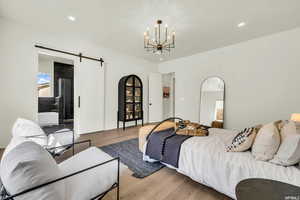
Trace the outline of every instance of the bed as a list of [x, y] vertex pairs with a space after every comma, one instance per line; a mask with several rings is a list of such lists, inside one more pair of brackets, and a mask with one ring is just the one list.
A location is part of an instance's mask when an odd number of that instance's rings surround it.
[[[229, 130], [213, 128], [209, 130], [209, 136], [201, 137], [191, 137], [182, 143], [180, 152], [178, 168], [174, 169], [183, 174], [200, 183], [208, 186], [232, 198], [236, 199], [235, 190], [236, 185], [241, 181], [248, 178], [261, 178], [274, 180], [283, 182], [298, 186], [300, 186], [300, 171], [296, 166], [286, 167], [278, 166], [269, 162], [257, 161], [253, 158], [250, 151], [244, 152], [226, 152], [225, 150], [226, 144], [233, 139], [233, 138], [237, 133]], [[144, 145], [144, 160], [150, 162], [156, 161], [151, 159], [146, 155], [145, 156], [146, 142]]]

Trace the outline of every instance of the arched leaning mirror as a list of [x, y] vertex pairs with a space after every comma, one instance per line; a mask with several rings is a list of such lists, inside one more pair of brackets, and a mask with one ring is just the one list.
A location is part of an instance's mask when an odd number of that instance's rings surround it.
[[221, 78], [217, 77], [209, 77], [203, 81], [201, 85], [200, 104], [200, 123], [207, 126], [217, 128], [223, 128], [224, 122], [224, 108], [225, 84], [223, 80]]

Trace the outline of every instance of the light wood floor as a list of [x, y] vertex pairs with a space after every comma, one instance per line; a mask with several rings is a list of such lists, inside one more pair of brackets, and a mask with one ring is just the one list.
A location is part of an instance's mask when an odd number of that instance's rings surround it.
[[[165, 167], [157, 172], [143, 179], [138, 179], [131, 176], [132, 172], [128, 169], [121, 177], [120, 190], [120, 199], [125, 200], [230, 200], [230, 198], [196, 182], [185, 176], [180, 174], [174, 170]], [[91, 139], [94, 146], [102, 146], [138, 137], [138, 127], [134, 127], [132, 128], [127, 128], [125, 131], [121, 130], [115, 130], [107, 131], [91, 134], [87, 134], [80, 137], [80, 140]], [[115, 200], [116, 192], [112, 190], [103, 200]], [[60, 162], [70, 156], [70, 152], [67, 152], [57, 160]], [[80, 145], [76, 151], [80, 151], [87, 147], [85, 145]], [[2, 153], [0, 149], [0, 158]]]

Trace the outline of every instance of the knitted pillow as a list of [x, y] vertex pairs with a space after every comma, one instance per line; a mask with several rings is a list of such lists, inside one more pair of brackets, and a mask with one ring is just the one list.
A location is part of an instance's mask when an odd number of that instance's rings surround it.
[[226, 147], [226, 151], [229, 152], [241, 152], [250, 149], [254, 141], [256, 135], [260, 127], [252, 127], [250, 128], [246, 128], [242, 131], [236, 135], [236, 137], [232, 140], [231, 144]]

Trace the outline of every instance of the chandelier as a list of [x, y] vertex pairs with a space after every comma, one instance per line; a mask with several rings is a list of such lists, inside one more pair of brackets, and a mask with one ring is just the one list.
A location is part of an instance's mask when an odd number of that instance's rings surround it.
[[162, 54], [165, 52], [170, 52], [172, 48], [175, 48], [175, 33], [174, 31], [171, 33], [168, 32], [168, 27], [169, 26], [165, 25], [165, 31], [163, 34], [161, 29], [162, 21], [163, 20], [157, 20], [157, 24], [154, 27], [153, 35], [151, 38], [149, 26], [146, 32], [144, 32], [144, 47], [148, 52], [151, 51], [154, 53], [161, 55]]

